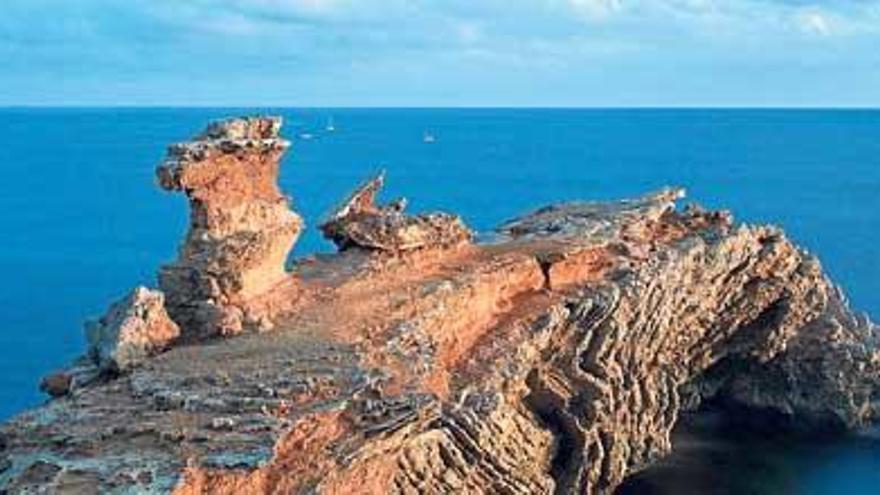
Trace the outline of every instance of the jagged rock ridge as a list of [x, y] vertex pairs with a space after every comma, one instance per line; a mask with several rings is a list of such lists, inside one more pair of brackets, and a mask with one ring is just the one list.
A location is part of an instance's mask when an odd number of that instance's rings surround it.
[[[89, 487], [105, 492], [141, 491], [199, 493], [610, 493], [624, 478], [671, 451], [670, 433], [680, 412], [713, 398], [751, 409], [772, 409], [807, 427], [855, 429], [875, 420], [880, 361], [874, 324], [853, 314], [814, 258], [799, 250], [777, 228], [736, 226], [728, 213], [674, 208], [683, 191], [672, 189], [624, 202], [556, 205], [504, 224], [492, 244], [471, 244], [459, 219], [411, 244], [395, 229], [424, 223], [402, 215], [400, 206], [375, 207], [374, 197], [382, 182], [373, 179], [355, 193], [324, 228], [344, 251], [299, 264], [269, 291], [274, 332], [187, 343], [151, 359], [112, 380], [93, 383], [12, 420], [1, 429], [0, 486], [12, 491]], [[201, 172], [219, 184], [241, 172], [243, 150], [226, 157], [216, 143], [208, 147], [223, 159], [197, 159]], [[262, 137], [269, 120], [241, 120], [213, 127], [211, 140], [239, 128]], [[188, 291], [167, 302], [185, 334], [205, 335], [201, 328], [187, 328]], [[219, 219], [246, 203], [225, 199], [227, 187], [208, 201]], [[194, 212], [203, 207], [201, 185], [189, 190]], [[278, 246], [287, 242], [293, 222], [283, 220]], [[221, 307], [239, 300], [218, 298]]]
[[431, 247], [454, 247], [460, 244], [470, 242], [473, 236], [458, 216], [442, 213], [435, 213], [410, 216], [403, 213], [407, 203], [404, 198], [398, 199], [386, 206], [376, 205], [376, 197], [384, 184], [384, 171], [361, 185], [320, 227], [326, 237], [332, 241], [342, 250], [355, 248], [396, 253]]

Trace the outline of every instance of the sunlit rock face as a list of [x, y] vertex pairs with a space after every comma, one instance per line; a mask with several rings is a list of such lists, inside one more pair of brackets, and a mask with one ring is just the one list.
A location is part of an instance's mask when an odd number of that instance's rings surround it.
[[127, 371], [141, 364], [148, 358], [169, 348], [180, 335], [180, 329], [169, 317], [164, 307], [164, 295], [160, 292], [141, 287], [137, 287], [123, 299], [111, 305], [106, 314], [98, 319], [86, 323], [86, 334], [89, 346], [88, 355], [102, 371], [113, 373]]
[[387, 205], [377, 205], [376, 198], [384, 184], [384, 173], [380, 173], [357, 188], [330, 216], [320, 227], [325, 236], [337, 245], [340, 250], [359, 249], [396, 254], [408, 251], [452, 248], [471, 241], [473, 236], [459, 216], [440, 212], [415, 215], [404, 214], [407, 202], [405, 198], [398, 199]]
[[130, 371], [173, 346], [181, 334], [177, 324], [169, 318], [164, 306], [164, 294], [139, 285], [123, 298], [113, 303], [101, 317], [86, 322], [84, 327], [87, 344], [86, 352], [64, 368], [43, 377], [40, 383], [40, 389], [52, 397], [62, 397], [70, 395], [100, 380], [112, 378]]
[[189, 229], [176, 262], [162, 267], [159, 276], [160, 287], [166, 293], [168, 311], [184, 330], [184, 337], [193, 338], [217, 334], [234, 334], [246, 327], [265, 327], [271, 325], [271, 316], [255, 309], [253, 301], [286, 279], [285, 260], [303, 227], [302, 219], [289, 208], [287, 198], [277, 187], [279, 161], [290, 143], [278, 136], [282, 120], [273, 116], [232, 119], [213, 123], [200, 135], [191, 141], [170, 146], [165, 162], [157, 170], [160, 185], [165, 189], [185, 192], [191, 207]]

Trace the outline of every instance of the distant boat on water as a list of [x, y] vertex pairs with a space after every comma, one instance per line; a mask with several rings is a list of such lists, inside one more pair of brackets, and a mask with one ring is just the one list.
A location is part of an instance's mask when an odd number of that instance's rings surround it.
[[426, 130], [423, 134], [423, 142], [426, 143], [432, 143], [436, 142], [436, 140], [435, 136], [427, 131]]
[[332, 117], [330, 117], [326, 125], [325, 130], [328, 132], [335, 132], [336, 128]]
[[314, 138], [315, 137], [313, 133], [307, 132], [303, 132], [298, 135], [299, 138], [303, 140], [310, 140]]

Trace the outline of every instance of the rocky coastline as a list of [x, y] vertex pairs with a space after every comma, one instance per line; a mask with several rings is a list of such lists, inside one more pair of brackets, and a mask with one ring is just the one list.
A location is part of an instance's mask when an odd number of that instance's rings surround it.
[[778, 227], [737, 225], [729, 213], [677, 206], [685, 192], [672, 188], [621, 202], [560, 204], [546, 207], [500, 225], [491, 241], [479, 242], [461, 218], [448, 212], [406, 214], [406, 200], [377, 204], [384, 174], [365, 181], [318, 227], [340, 252], [286, 262], [305, 225], [277, 184], [280, 160], [291, 144], [281, 136], [280, 118], [246, 116], [213, 123], [191, 141], [171, 146], [156, 173], [161, 188], [185, 194], [190, 204], [190, 223], [176, 260], [159, 269], [157, 289], [138, 287], [86, 328], [89, 346], [80, 360], [44, 379], [41, 386], [53, 399], [0, 425], [0, 493], [322, 493], [326, 494], [381, 493], [612, 493], [624, 480], [657, 462], [672, 451], [671, 433], [680, 415], [709, 403], [744, 416], [770, 413], [802, 431], [854, 431], [879, 419], [880, 366], [877, 326], [850, 308], [842, 291], [824, 274], [818, 260], [792, 243]]

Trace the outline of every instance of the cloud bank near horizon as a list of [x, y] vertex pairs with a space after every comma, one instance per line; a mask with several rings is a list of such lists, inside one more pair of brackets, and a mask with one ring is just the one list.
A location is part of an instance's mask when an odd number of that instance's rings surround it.
[[457, 0], [164, 0], [5, 0], [0, 7], [0, 61], [6, 74], [0, 80], [0, 104], [205, 104], [228, 105], [576, 105], [880, 105], [880, 0], [582, 0], [475, 1]]

